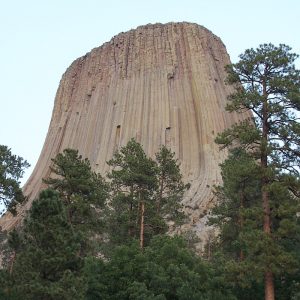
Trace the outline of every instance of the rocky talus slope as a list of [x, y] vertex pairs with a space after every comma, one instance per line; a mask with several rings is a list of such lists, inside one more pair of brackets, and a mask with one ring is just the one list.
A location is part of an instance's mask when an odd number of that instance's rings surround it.
[[173, 150], [180, 161], [185, 182], [191, 182], [191, 187], [185, 196], [184, 203], [187, 211], [190, 215], [190, 223], [186, 226], [192, 226], [200, 236], [205, 236], [205, 222], [207, 213], [214, 203], [212, 187], [221, 181], [219, 165], [227, 153], [221, 152], [214, 142], [217, 133], [248, 116], [225, 112], [226, 97], [232, 91], [224, 82], [226, 75], [223, 67], [230, 62], [224, 45], [220, 39], [205, 28], [196, 24], [186, 23], [169, 23], [142, 26], [124, 33], [119, 34], [106, 43], [74, 61], [62, 77], [56, 96], [52, 117], [45, 143], [35, 168], [24, 188], [25, 194], [29, 196], [29, 201], [20, 211], [18, 217], [13, 218], [8, 215], [0, 219], [0, 225], [5, 229], [10, 229], [20, 222], [24, 213], [43, 186], [41, 178], [49, 176], [49, 166], [53, 157], [67, 147], [78, 149], [81, 154], [89, 159], [93, 168], [104, 175], [108, 168], [106, 162], [111, 158], [114, 151], [126, 144], [129, 139], [133, 137], [143, 145], [147, 154], [154, 156], [160, 145], [165, 144]]

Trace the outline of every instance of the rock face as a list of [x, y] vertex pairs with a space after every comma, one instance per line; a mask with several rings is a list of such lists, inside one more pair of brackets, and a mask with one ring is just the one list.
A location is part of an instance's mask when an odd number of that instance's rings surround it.
[[62, 77], [56, 96], [51, 122], [42, 152], [33, 172], [24, 188], [25, 194], [29, 196], [29, 202], [21, 209], [18, 218], [3, 217], [0, 224], [5, 229], [10, 229], [22, 219], [22, 213], [28, 209], [42, 187], [42, 178], [49, 176], [50, 159], [67, 147], [78, 149], [81, 154], [89, 159], [93, 168], [103, 174], [109, 169], [106, 163], [111, 157], [114, 151], [126, 144], [129, 139], [133, 137], [143, 145], [147, 154], [153, 157], [160, 145], [165, 144], [175, 152], [180, 162], [185, 181], [191, 183], [191, 187], [185, 196], [184, 203], [190, 216], [190, 225], [202, 235], [204, 234], [206, 214], [213, 204], [212, 186], [220, 182], [220, 171], [218, 166], [226, 154], [220, 151], [214, 141], [216, 134], [238, 121], [248, 116], [225, 112], [226, 98], [231, 89], [223, 83], [225, 78], [224, 66], [230, 62], [226, 49], [221, 40], [206, 29], [196, 24], [186, 23], [167, 23], [142, 26], [128, 32], [119, 34], [106, 43], [74, 61]]

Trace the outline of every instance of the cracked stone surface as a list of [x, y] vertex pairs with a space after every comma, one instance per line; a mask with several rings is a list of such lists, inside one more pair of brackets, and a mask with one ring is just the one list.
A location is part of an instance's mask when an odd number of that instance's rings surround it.
[[20, 222], [34, 199], [43, 187], [42, 178], [49, 176], [51, 159], [66, 148], [77, 148], [81, 155], [89, 159], [93, 168], [104, 175], [109, 169], [106, 163], [117, 149], [125, 144], [133, 137], [142, 144], [147, 154], [153, 157], [161, 145], [165, 144], [174, 151], [181, 164], [185, 182], [191, 182], [191, 187], [184, 197], [185, 208], [190, 217], [190, 221], [186, 226], [194, 229], [201, 238], [207, 234], [206, 215], [215, 202], [212, 191], [213, 185], [220, 183], [221, 179], [219, 165], [226, 156], [226, 152], [220, 150], [214, 142], [217, 133], [237, 122], [250, 116], [245, 114], [229, 113], [225, 111], [226, 98], [232, 89], [223, 82], [226, 76], [224, 66], [230, 63], [229, 57], [221, 40], [207, 29], [195, 23], [175, 23], [146, 25], [115, 36], [108, 42], [75, 60], [63, 75], [56, 94], [52, 117], [43, 148], [36, 166], [23, 189], [29, 200], [20, 210], [17, 217], [13, 218], [8, 214], [1, 218], [0, 225], [4, 229], [10, 230]]

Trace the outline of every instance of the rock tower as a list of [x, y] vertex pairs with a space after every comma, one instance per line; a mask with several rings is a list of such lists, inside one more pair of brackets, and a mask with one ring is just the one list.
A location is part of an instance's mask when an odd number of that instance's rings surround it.
[[213, 186], [221, 181], [219, 165], [227, 153], [221, 152], [214, 142], [217, 133], [248, 116], [225, 112], [226, 98], [231, 91], [224, 83], [225, 75], [224, 66], [230, 63], [229, 57], [221, 40], [204, 27], [194, 24], [184, 22], [180, 23], [157, 24], [141, 26], [134, 30], [119, 34], [106, 43], [74, 61], [62, 76], [56, 96], [50, 125], [41, 154], [35, 168], [25, 186], [24, 191], [29, 198], [27, 204], [21, 208], [18, 217], [13, 218], [8, 215], [0, 219], [0, 225], [5, 229], [10, 229], [20, 222], [24, 213], [43, 186], [42, 178], [49, 176], [51, 159], [66, 148], [77, 148], [81, 155], [89, 159], [94, 170], [104, 174], [109, 169], [106, 163], [118, 148], [124, 145], [133, 137], [142, 144], [147, 154], [151, 156], [164, 144], [173, 150], [180, 162], [185, 182], [191, 182], [191, 187], [185, 196], [184, 203], [187, 211], [190, 215], [190, 224], [200, 235], [205, 235], [206, 214], [215, 201], [212, 192]]

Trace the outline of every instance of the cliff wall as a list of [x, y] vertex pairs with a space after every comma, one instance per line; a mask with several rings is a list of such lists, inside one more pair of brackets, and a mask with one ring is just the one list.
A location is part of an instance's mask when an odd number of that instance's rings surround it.
[[132, 136], [143, 145], [147, 154], [154, 156], [160, 145], [165, 144], [174, 151], [180, 162], [185, 181], [191, 183], [191, 187], [185, 196], [184, 203], [191, 219], [187, 226], [191, 226], [201, 235], [205, 234], [206, 215], [214, 202], [212, 187], [221, 181], [219, 165], [224, 158], [225, 152], [220, 152], [214, 141], [217, 133], [248, 116], [225, 112], [226, 97], [232, 90], [223, 82], [226, 76], [224, 68], [230, 61], [225, 47], [219, 38], [203, 27], [189, 23], [169, 23], [142, 26], [124, 33], [119, 34], [106, 43], [74, 61], [62, 77], [56, 96], [50, 125], [40, 157], [31, 176], [24, 187], [25, 194], [29, 196], [29, 200], [16, 218], [6, 216], [0, 220], [0, 225], [5, 229], [10, 229], [20, 221], [24, 213], [43, 186], [41, 179], [48, 176], [51, 159], [66, 148], [75, 148], [85, 157], [89, 159], [93, 168], [104, 175], [108, 168], [106, 162], [111, 158], [114, 151], [125, 144]]

